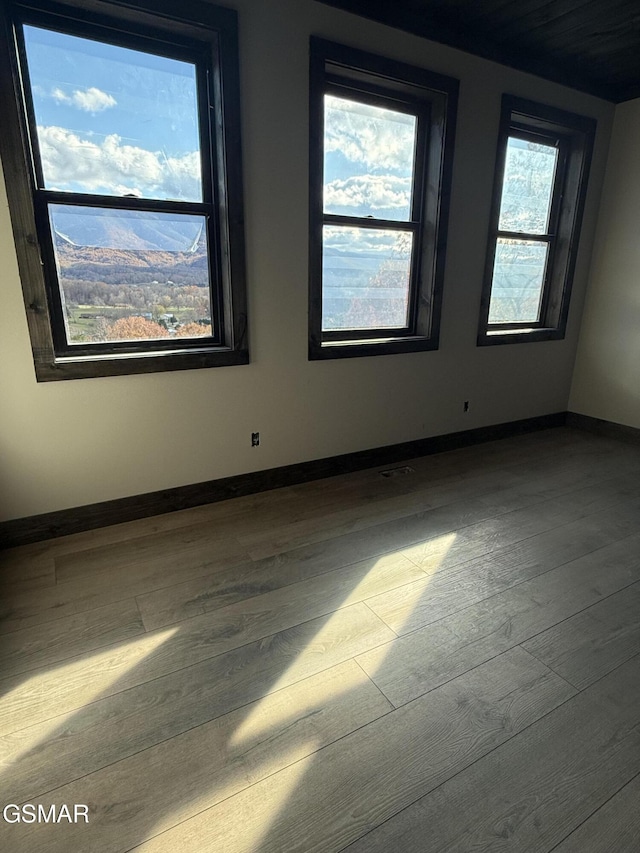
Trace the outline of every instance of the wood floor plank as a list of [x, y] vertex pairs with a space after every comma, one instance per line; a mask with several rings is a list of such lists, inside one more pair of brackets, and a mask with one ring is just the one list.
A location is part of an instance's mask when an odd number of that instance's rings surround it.
[[7, 633], [100, 607], [194, 578], [242, 565], [247, 559], [244, 552], [224, 553], [217, 551], [190, 562], [177, 558], [157, 563], [151, 560], [143, 564], [120, 567], [84, 576], [75, 580], [32, 592], [13, 594], [0, 601], [0, 633]]
[[515, 545], [489, 549], [488, 553], [467, 562], [458, 562], [464, 557], [485, 549], [465, 530], [459, 532], [453, 542], [446, 539], [431, 544], [429, 564], [423, 548], [419, 564], [427, 574], [427, 579], [418, 579], [413, 584], [380, 595], [366, 602], [396, 633], [408, 633], [467, 606], [626, 537], [634, 528], [640, 531], [640, 512], [637, 521], [634, 513], [617, 507], [533, 536]]
[[388, 649], [383, 647], [360, 656], [357, 660], [395, 706], [399, 706], [469, 669], [547, 629], [602, 599], [640, 580], [640, 565], [637, 558], [640, 534], [601, 549], [490, 598], [482, 601], [391, 643]]
[[286, 524], [276, 523], [266, 530], [238, 536], [239, 540], [248, 547], [253, 558], [258, 559], [335, 536], [363, 529], [408, 515], [454, 504], [476, 510], [477, 514], [468, 523], [522, 508], [573, 492], [580, 492], [575, 498], [585, 503], [591, 498], [596, 505], [593, 510], [621, 500], [626, 496], [638, 498], [640, 490], [637, 476], [627, 471], [610, 479], [608, 468], [597, 473], [583, 461], [579, 465], [547, 466], [543, 463], [534, 471], [520, 468], [512, 470], [499, 469], [492, 477], [475, 471], [426, 483], [420, 478], [417, 484], [401, 494], [375, 500], [368, 494], [363, 495], [349, 507], [327, 514], [317, 513], [309, 518]]
[[233, 537], [225, 536], [221, 528], [200, 524], [163, 532], [57, 557], [55, 561], [57, 581], [61, 583], [88, 576], [92, 577], [101, 572], [112, 572], [121, 569], [136, 570], [151, 564], [158, 570], [173, 567], [178, 560], [182, 565], [214, 564], [230, 559], [246, 560], [248, 555]]
[[[257, 499], [265, 495], [249, 495], [217, 503], [194, 507], [142, 518], [57, 537], [30, 545], [20, 546], [12, 550], [20, 552], [33, 548], [42, 549], [52, 558], [114, 544], [134, 538], [139, 538], [201, 523], [221, 523], [242, 513], [250, 515], [255, 512]], [[270, 497], [264, 506], [275, 503], [274, 497]]]
[[588, 435], [583, 431], [566, 428], [558, 430], [542, 432], [493, 441], [439, 454], [407, 460], [419, 473], [431, 473], [434, 465], [445, 465], [448, 472], [466, 475], [471, 471], [490, 473], [497, 470], [530, 469], [533, 474], [540, 466], [552, 465], [554, 469], [566, 467], [568, 472], [575, 463], [584, 465], [585, 461], [592, 460], [610, 472], [614, 470], [622, 471], [629, 462], [638, 463], [638, 455], [618, 441], [606, 439], [602, 442], [600, 436]]
[[[259, 559], [277, 554], [283, 551], [375, 526], [383, 523], [452, 504], [467, 504], [497, 491], [501, 495], [508, 491], [512, 501], [518, 500], [518, 488], [525, 484], [526, 478], [521, 474], [500, 471], [490, 480], [486, 475], [446, 477], [426, 484], [420, 479], [389, 497], [372, 499], [370, 493], [358, 497], [351, 506], [335, 511], [335, 505], [344, 506], [343, 499], [332, 503], [333, 512], [326, 514], [318, 513], [302, 520], [274, 525], [269, 529], [237, 537], [247, 546], [253, 559]], [[528, 496], [521, 499], [523, 505], [536, 502], [536, 496]], [[486, 518], [490, 510], [485, 501], [479, 500], [480, 507], [484, 508]], [[544, 495], [537, 495], [539, 501], [544, 499]], [[380, 476], [376, 471], [374, 476]]]
[[[151, 591], [241, 565], [247, 558], [246, 552], [232, 539], [210, 548], [210, 533], [190, 528], [185, 532], [182, 528], [177, 539], [174, 530], [160, 536], [152, 536], [59, 557], [56, 562], [60, 583], [53, 589], [43, 590], [37, 595], [21, 595], [12, 597], [0, 605], [0, 616], [5, 622], [5, 631], [14, 630], [107, 604], [124, 597], [143, 595]], [[478, 506], [443, 510], [425, 521], [421, 514], [399, 519], [390, 525], [376, 525], [373, 530], [361, 531], [279, 554], [259, 563], [265, 573], [282, 568], [284, 564], [303, 563], [316, 573], [329, 570], [398, 549], [431, 534], [442, 532], [480, 517], [485, 518], [495, 510], [482, 502]], [[185, 553], [181, 551], [183, 539], [190, 536], [196, 539]]]
[[[601, 505], [592, 506], [591, 493], [587, 486], [588, 504], [583, 506], [578, 497], [560, 496], [551, 501], [540, 499], [541, 495], [530, 495], [525, 488], [522, 495], [517, 487], [505, 494], [500, 490], [415, 513], [332, 538], [324, 543], [327, 552], [336, 553], [343, 564], [390, 551], [411, 548], [409, 555], [418, 562], [424, 558], [421, 544], [448, 533], [465, 529], [465, 544], [474, 540], [479, 548], [481, 536], [488, 546], [513, 543], [529, 536], [598, 511]], [[261, 550], [248, 548], [253, 559], [261, 559]], [[289, 550], [280, 542], [276, 560]], [[304, 546], [310, 549], [322, 547], [322, 541], [316, 545]], [[430, 549], [426, 546], [424, 559], [428, 559]]]
[[33, 629], [20, 630], [3, 636], [0, 642], [0, 668], [3, 678], [58, 663], [72, 657], [139, 636], [145, 631], [140, 613], [134, 600], [127, 600], [45, 624]]
[[271, 853], [334, 853], [364, 833], [369, 827], [383, 821], [549, 711], [573, 694], [571, 688], [520, 650], [515, 650], [369, 725], [170, 830], [135, 849], [140, 853], [164, 853], [171, 850], [223, 850], [227, 853]]
[[[64, 713], [83, 704], [89, 695], [110, 695], [233, 649], [363, 600], [386, 587], [404, 582], [408, 561], [399, 554], [385, 560], [364, 561], [348, 568], [324, 575], [204, 614], [146, 635], [133, 642], [122, 644], [65, 662], [65, 677], [59, 679], [53, 671], [36, 672], [37, 677], [24, 684], [11, 678], [0, 681], [0, 691], [12, 691], [12, 701], [4, 706], [0, 700], [0, 734], [49, 718], [57, 706]], [[102, 683], [96, 674], [97, 670], [107, 675]], [[385, 625], [388, 640], [396, 636]]]
[[554, 849], [554, 853], [621, 853], [637, 853], [640, 837], [640, 773], [619, 791], [571, 834], [560, 845]]
[[[583, 689], [627, 660], [640, 652], [640, 584], [634, 584], [525, 642], [523, 647], [579, 689]], [[637, 559], [640, 564], [640, 552]]]
[[[540, 524], [551, 523], [558, 525], [597, 511], [611, 502], [621, 500], [620, 489], [627, 489], [631, 495], [638, 496], [638, 481], [627, 474], [628, 480], [623, 484], [615, 481], [608, 486], [598, 484], [595, 496], [593, 486], [585, 485], [584, 481], [594, 477], [593, 467], [582, 462], [577, 471], [578, 492], [583, 489], [586, 495], [576, 494], [572, 500], [564, 494], [570, 491], [565, 473], [558, 475], [557, 487], [560, 492], [556, 504], [548, 504], [542, 499], [553, 495], [553, 479], [545, 484], [545, 492], [542, 496], [537, 488], [523, 482], [530, 478], [520, 476], [513, 489], [505, 489], [501, 473], [492, 490], [487, 491], [486, 477], [483, 481], [484, 493], [462, 500], [451, 500], [423, 512], [410, 514], [386, 523], [377, 524], [366, 529], [365, 541], [376, 543], [377, 553], [402, 547], [495, 517], [501, 510], [511, 516], [504, 523], [524, 522], [530, 515]], [[344, 551], [345, 555], [364, 538], [357, 532], [335, 537], [335, 547]], [[361, 551], [348, 559], [363, 559], [373, 553]], [[278, 540], [278, 552], [288, 548], [288, 540]], [[527, 507], [545, 502], [537, 513]], [[256, 560], [262, 557], [262, 552], [249, 549]], [[521, 503], [524, 508], [518, 517], [514, 511]], [[322, 520], [314, 520], [305, 524], [321, 526]], [[460, 485], [455, 485], [456, 497], [460, 497]], [[543, 487], [542, 478], [537, 485]]]
[[48, 551], [48, 546], [38, 543], [38, 545], [0, 550], [0, 588], [3, 597], [15, 591], [30, 590], [54, 585], [56, 580], [53, 557]]
[[[462, 509], [448, 510], [437, 514], [421, 513], [359, 531], [284, 552], [257, 561], [254, 568], [244, 566], [238, 573], [240, 582], [234, 583], [236, 572], [231, 571], [202, 578], [202, 584], [196, 580], [171, 589], [165, 584], [164, 589], [138, 598], [148, 628], [159, 627], [195, 612], [201, 606], [211, 609], [225, 602], [227, 594], [242, 594], [242, 584], [248, 584], [249, 596], [260, 590], [263, 582], [266, 590], [280, 576], [286, 584], [288, 578], [318, 575], [365, 559], [378, 558], [401, 549], [425, 536], [438, 535], [468, 521], [475, 511], [466, 507]], [[485, 504], [478, 510], [484, 518], [490, 511]]]
[[[235, 520], [242, 524], [247, 517], [254, 523], [257, 516], [264, 523], [260, 526], [271, 532], [291, 516], [302, 515], [306, 520], [292, 524], [314, 524], [324, 530], [324, 522], [315, 521], [318, 517], [291, 488], [180, 512], [182, 523], [170, 525], [171, 515], [119, 525], [100, 531], [92, 531], [8, 552], [14, 575], [26, 578], [20, 587], [15, 583], [0, 605], [0, 634], [110, 603], [120, 598], [140, 594], [208, 573], [222, 565], [235, 566], [248, 558], [243, 548], [238, 556], [231, 542], [231, 554], [220, 553], [220, 545], [215, 548], [223, 563], [213, 558], [209, 546], [211, 524], [218, 531], [222, 522], [226, 534]], [[38, 556], [49, 561], [48, 578], [30, 580], [34, 549], [38, 549]], [[38, 597], [21, 594], [21, 588], [30, 589], [35, 586], [51, 586], [55, 581], [53, 557], [57, 560], [61, 584]], [[187, 553], [183, 549], [182, 538], [194, 538], [197, 532], [205, 547], [204, 559], [198, 559], [197, 542], [191, 541]], [[356, 514], [362, 515], [363, 494], [355, 494]], [[365, 507], [371, 507], [370, 495], [371, 485], [367, 483]], [[368, 472], [369, 478], [376, 477], [386, 486], [390, 483], [375, 472]], [[221, 512], [226, 505], [234, 505], [234, 511]], [[317, 539], [332, 538], [333, 534], [329, 531]], [[300, 554], [301, 559], [312, 556], [313, 552]], [[197, 512], [200, 518], [199, 524], [194, 522]], [[295, 511], [289, 506], [295, 498]], [[404, 504], [402, 513], [410, 512]], [[158, 550], [163, 560], [158, 564]], [[288, 500], [280, 498], [285, 492]], [[376, 524], [375, 516], [369, 524]]]
[[140, 685], [76, 707], [70, 701], [64, 707], [53, 693], [49, 699], [52, 710], [67, 712], [0, 737], [0, 766], [6, 775], [2, 786], [6, 801], [23, 802], [134, 754], [264, 697], [271, 693], [347, 661], [356, 655], [388, 641], [390, 632], [364, 604], [355, 604], [326, 617], [318, 618]]
[[51, 559], [67, 554], [109, 545], [132, 538], [136, 538], [197, 523], [199, 519], [190, 517], [193, 510], [187, 509], [105, 526], [63, 536], [9, 549], [19, 555], [25, 555], [29, 549], [39, 549]]
[[[592, 458], [607, 453], [610, 464], [621, 447], [619, 442], [605, 440], [605, 445], [601, 444], [602, 437], [595, 438], [579, 430], [558, 429], [552, 431], [538, 432], [460, 448], [456, 450], [407, 459], [397, 464], [409, 464], [423, 481], [432, 483], [436, 481], [457, 476], [468, 477], [471, 472], [476, 471], [488, 474], [497, 471], [517, 468], [531, 461], [537, 466], [548, 461], [555, 464], [556, 460], [581, 459]], [[322, 481], [313, 481], [292, 487], [300, 498], [306, 500], [310, 495], [325, 494], [327, 489], [336, 495], [349, 491], [353, 483], [371, 485], [370, 474], [379, 472], [379, 467], [332, 477]], [[393, 479], [390, 485], [404, 489], [408, 481]], [[394, 467], [386, 464], [383, 468]]]
[[[331, 587], [332, 577], [331, 570], [347, 571], [337, 551], [321, 548], [290, 551], [276, 559], [270, 559], [235, 567], [184, 583], [165, 588], [136, 597], [147, 630], [153, 630], [199, 614], [212, 611], [239, 602], [327, 574], [327, 590]], [[424, 572], [401, 554], [391, 553], [365, 560], [367, 567], [378, 572], [388, 569], [383, 585], [386, 589], [423, 578]], [[374, 588], [376, 575], [372, 575], [367, 582], [367, 588]], [[397, 582], [392, 582], [391, 572], [395, 573]], [[363, 562], [352, 564], [363, 566]]]
[[129, 540], [186, 528], [196, 525], [223, 526], [227, 532], [236, 527], [241, 530], [252, 530], [258, 525], [264, 526], [273, 523], [273, 519], [290, 508], [300, 507], [300, 496], [293, 491], [293, 486], [239, 497], [112, 525], [63, 536], [9, 550], [21, 555], [31, 548], [41, 549], [53, 558], [116, 544]]
[[[161, 832], [236, 794], [389, 712], [392, 708], [353, 660], [340, 665], [268, 696], [263, 699], [66, 785], [35, 801], [44, 805], [81, 802], [90, 804], [91, 853], [111, 853], [128, 850], [151, 834]], [[71, 825], [65, 827], [40, 824], [19, 832], [15, 841], [9, 836], [12, 851], [30, 853], [67, 853], [77, 845], [78, 827]], [[141, 780], [153, 780], [153, 785], [141, 784]]]
[[[594, 511], [592, 503], [583, 508], [575, 492], [564, 496], [489, 519], [456, 531], [455, 539], [445, 542], [447, 548], [444, 557], [442, 553], [442, 543], [436, 538], [424, 538], [412, 546], [407, 545], [404, 550], [407, 556], [428, 572], [433, 571], [434, 563], [438, 569], [443, 563], [461, 562], [470, 556], [476, 556], [515, 544], [543, 532], [555, 529], [582, 518], [594, 516], [600, 512], [599, 508]], [[619, 537], [636, 532], [640, 526], [640, 500], [616, 505], [608, 514], [609, 519], [613, 514], [613, 522], [617, 524]]]
[[[148, 629], [160, 627], [207, 610], [318, 574], [368, 556], [373, 557], [395, 549], [404, 551], [421, 568], [431, 574], [436, 566], [440, 571], [455, 566], [472, 556], [496, 549], [496, 541], [511, 543], [560, 524], [563, 517], [574, 518], [601, 506], [597, 497], [587, 490], [584, 494], [578, 493], [503, 516], [455, 530], [460, 525], [468, 525], [472, 518], [495, 511], [495, 505], [484, 499], [476, 504], [449, 505], [440, 511], [421, 513], [326, 541], [285, 552], [257, 562], [255, 567], [244, 566], [140, 596], [138, 602]], [[578, 533], [586, 533], [583, 540], [595, 547], [640, 526], [640, 506], [636, 517], [633, 501], [621, 511], [617, 509], [599, 519], [600, 538], [590, 535], [593, 523], [581, 527]], [[413, 547], [406, 545], [425, 535], [432, 537]], [[611, 491], [605, 491], [605, 505], [613, 499]], [[421, 625], [419, 612], [414, 619], [416, 626]]]
[[[199, 525], [223, 527], [228, 534], [232, 529], [250, 530], [270, 524], [280, 513], [301, 508], [300, 496], [294, 491], [294, 486], [241, 496], [223, 501], [197, 506], [155, 516], [86, 531], [61, 537], [39, 544], [46, 545], [50, 553], [55, 557], [119, 543], [133, 539]], [[311, 501], [302, 501], [305, 511], [311, 510]]]
[[[242, 542], [267, 548], [252, 554], [257, 559], [277, 553], [277, 549], [264, 544], [276, 535], [282, 542], [282, 549], [295, 547], [355, 529], [350, 522], [351, 517], [361, 519], [363, 506], [367, 507], [372, 519], [368, 524], [379, 523], [387, 517], [387, 508], [393, 508], [394, 503], [409, 503], [414, 514], [422, 501], [439, 506], [465, 498], [474, 497], [498, 489], [502, 491], [530, 482], [532, 478], [524, 476], [520, 465], [516, 465], [517, 449], [513, 448], [506, 456], [502, 449], [495, 450], [495, 459], [489, 455], [486, 444], [483, 448], [465, 448], [459, 453], [443, 453], [407, 462], [415, 468], [411, 477], [385, 479], [380, 476], [379, 469], [374, 468], [278, 490], [277, 494], [287, 493], [295, 500], [281, 503], [280, 513], [269, 518], [262, 512], [262, 524], [245, 524], [254, 518], [237, 519], [238, 524], [225, 522], [226, 529], [231, 530]], [[555, 474], [553, 460], [549, 458], [547, 478]], [[544, 468], [547, 461], [538, 458], [538, 466]], [[393, 510], [388, 517], [395, 517], [399, 513]], [[580, 471], [588, 469], [583, 460]], [[471, 470], [470, 465], [477, 465], [478, 471]], [[343, 531], [335, 525], [344, 524]], [[402, 508], [401, 514], [411, 514]]]
[[[552, 712], [548, 716], [497, 749], [348, 848], [348, 853], [386, 853], [390, 850], [423, 851], [426, 837], [432, 850], [442, 853], [525, 851], [548, 853], [564, 838], [638, 773], [640, 766], [640, 733], [638, 729], [640, 700], [640, 659], [635, 659]], [[598, 849], [619, 852], [610, 835], [608, 847], [591, 847], [585, 833], [586, 846], [569, 848], [585, 853]], [[623, 824], [637, 824], [638, 808]]]

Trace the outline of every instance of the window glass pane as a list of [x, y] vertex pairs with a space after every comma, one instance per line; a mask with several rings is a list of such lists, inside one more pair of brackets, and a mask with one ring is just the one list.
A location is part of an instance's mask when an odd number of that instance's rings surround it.
[[202, 189], [195, 65], [143, 52], [30, 26], [24, 26], [25, 42], [45, 188], [51, 190], [191, 201], [202, 201]]
[[341, 226], [325, 226], [323, 230], [323, 331], [403, 328], [408, 325], [408, 304], [410, 285], [410, 274], [413, 232]]
[[325, 94], [324, 103], [324, 213], [405, 221], [411, 220], [412, 185], [417, 124], [415, 116]]
[[537, 322], [539, 318], [541, 300], [548, 250], [548, 244], [544, 242], [498, 239], [494, 265], [489, 316], [489, 324], [504, 323]]
[[202, 216], [81, 207], [51, 204], [49, 213], [68, 342], [74, 344], [128, 340], [151, 340], [211, 336], [212, 310], [210, 294], [205, 220]]
[[511, 136], [508, 141], [504, 174], [499, 224], [499, 230], [539, 234], [547, 233], [558, 151], [554, 146], [537, 143]]

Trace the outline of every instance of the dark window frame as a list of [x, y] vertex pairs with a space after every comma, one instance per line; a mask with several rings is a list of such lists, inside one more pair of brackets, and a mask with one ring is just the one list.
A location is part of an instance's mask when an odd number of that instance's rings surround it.
[[[310, 47], [310, 228], [309, 251], [309, 360], [367, 356], [438, 349], [455, 130], [459, 82], [453, 78], [311, 36]], [[411, 220], [389, 220], [327, 214], [323, 210], [324, 93], [344, 93], [361, 100], [415, 115], [418, 119], [412, 200]], [[409, 324], [403, 329], [322, 330], [322, 230], [325, 223], [375, 229], [412, 230], [414, 237], [410, 276]]]
[[[597, 121], [591, 118], [514, 96], [504, 94], [502, 102], [488, 240], [477, 342], [478, 346], [484, 346], [561, 339], [565, 337], [575, 268]], [[504, 171], [509, 137], [523, 138], [557, 147], [558, 157], [548, 228], [545, 234], [503, 231], [499, 227]], [[488, 323], [496, 248], [500, 237], [547, 243], [549, 247], [543, 282], [539, 318], [536, 322]]]
[[[48, 381], [223, 366], [248, 363], [240, 130], [237, 14], [233, 11], [212, 6], [197, 0], [183, 0], [176, 15], [169, 4], [145, 0], [127, 0], [122, 6], [103, 0], [66, 0], [62, 5], [41, 0], [18, 0], [3, 4], [4, 17], [0, 29], [0, 109], [7, 118], [1, 151], [37, 381]], [[21, 49], [20, 28], [22, 22], [53, 28], [74, 35], [99, 37], [112, 33], [111, 42], [138, 49], [192, 62], [197, 67], [203, 190], [202, 202], [179, 202], [44, 190], [38, 171], [37, 142], [26, 83], [23, 91], [18, 53]], [[207, 216], [212, 309], [216, 322], [210, 337], [69, 346], [65, 335], [46, 206], [54, 202], [117, 209], [198, 213]]]

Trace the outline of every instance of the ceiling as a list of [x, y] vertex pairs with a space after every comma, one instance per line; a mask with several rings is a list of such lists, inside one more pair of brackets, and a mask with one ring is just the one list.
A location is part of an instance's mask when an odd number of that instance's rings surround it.
[[640, 0], [321, 0], [326, 3], [413, 33], [572, 87], [614, 102], [640, 97]]

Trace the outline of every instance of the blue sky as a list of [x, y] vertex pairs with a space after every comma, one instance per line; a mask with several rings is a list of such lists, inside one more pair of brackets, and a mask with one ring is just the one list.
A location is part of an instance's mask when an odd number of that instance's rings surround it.
[[29, 71], [45, 178], [46, 188], [123, 195], [128, 193], [153, 198], [178, 198], [191, 201], [201, 200], [201, 191], [196, 96], [195, 67], [188, 63], [26, 25], [25, 34]]
[[[185, 62], [26, 25], [24, 36], [46, 188], [59, 190], [193, 201], [202, 199], [197, 114], [195, 67]], [[415, 116], [333, 96], [325, 96], [325, 211], [400, 220], [409, 219], [416, 124]], [[397, 234], [347, 229], [330, 240], [339, 251], [395, 253]]]

